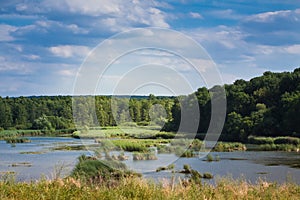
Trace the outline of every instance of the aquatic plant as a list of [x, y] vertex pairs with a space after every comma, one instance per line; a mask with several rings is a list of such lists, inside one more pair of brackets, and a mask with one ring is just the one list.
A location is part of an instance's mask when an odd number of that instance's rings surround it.
[[10, 138], [5, 138], [3, 139], [7, 142], [5, 143], [11, 143], [9, 144], [16, 143], [29, 143], [32, 141], [27, 138], [23, 138], [9, 137]]

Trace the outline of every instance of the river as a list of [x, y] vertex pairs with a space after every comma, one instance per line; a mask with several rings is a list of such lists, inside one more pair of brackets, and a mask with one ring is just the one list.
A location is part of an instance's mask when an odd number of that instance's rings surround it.
[[[291, 181], [300, 184], [300, 153], [292, 152], [263, 152], [247, 151], [243, 152], [211, 152], [212, 157], [218, 156], [221, 159], [217, 162], [207, 162], [205, 159], [196, 157], [192, 158], [179, 158], [172, 154], [157, 154], [158, 160], [138, 161], [133, 161], [130, 151], [125, 153], [130, 158], [123, 162], [131, 169], [143, 174], [143, 177], [158, 180], [175, 176], [169, 171], [156, 172], [157, 167], [169, 165], [174, 162], [176, 171], [182, 170], [184, 164], [189, 164], [192, 168], [197, 170], [201, 173], [208, 172], [214, 175], [214, 180], [224, 176], [231, 177], [235, 179], [240, 178], [247, 180], [249, 182], [254, 183], [261, 179], [274, 182], [283, 183], [287, 181]], [[69, 175], [77, 161], [77, 157], [83, 154], [90, 155], [94, 153], [87, 150], [55, 150], [55, 148], [63, 146], [79, 146], [83, 144], [95, 144], [93, 140], [87, 139], [83, 141], [79, 139], [58, 137], [30, 137], [31, 143], [21, 143], [14, 145], [8, 144], [4, 141], [0, 141], [0, 177], [7, 172], [13, 172], [16, 181], [26, 181], [37, 180], [43, 177], [47, 179], [52, 179], [58, 176], [63, 177]]]

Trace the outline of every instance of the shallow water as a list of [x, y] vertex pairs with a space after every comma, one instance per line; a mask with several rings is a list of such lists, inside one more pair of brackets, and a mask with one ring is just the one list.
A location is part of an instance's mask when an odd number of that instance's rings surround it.
[[[64, 145], [81, 145], [81, 140], [70, 138], [48, 137], [28, 137], [33, 142], [29, 143], [19, 143], [14, 147], [10, 144], [8, 144], [4, 141], [0, 141], [0, 173], [2, 174], [8, 171], [15, 172], [16, 181], [24, 181], [35, 180], [39, 179], [43, 176], [48, 179], [56, 178], [54, 177], [59, 174], [63, 176], [70, 173], [77, 161], [77, 157], [83, 154], [89, 154], [89, 151], [53, 151], [53, 148]], [[30, 163], [32, 166], [23, 166], [22, 163]], [[14, 164], [18, 164], [17, 167], [13, 166]]]
[[[156, 180], [165, 178], [168, 179], [175, 175], [169, 171], [154, 172], [159, 167], [168, 165], [174, 163], [176, 172], [182, 170], [184, 164], [189, 164], [192, 168], [197, 170], [201, 173], [209, 172], [216, 177], [221, 176], [229, 176], [233, 178], [243, 178], [250, 182], [254, 183], [260, 179], [282, 183], [288, 181], [292, 181], [300, 184], [300, 169], [295, 167], [300, 165], [300, 153], [290, 152], [261, 152], [248, 151], [244, 152], [211, 152], [212, 157], [218, 156], [221, 161], [208, 162], [201, 158], [196, 157], [192, 158], [179, 158], [172, 154], [157, 154], [158, 160], [138, 161], [133, 161], [131, 152], [124, 153], [130, 158], [124, 162], [129, 168], [141, 173], [147, 178], [152, 178]], [[0, 141], [0, 174], [9, 171], [16, 172], [15, 177], [17, 181], [24, 181], [37, 180], [42, 176], [51, 179], [57, 175], [64, 176], [69, 174], [77, 161], [77, 157], [82, 154], [92, 155], [92, 151], [84, 150], [69, 151], [65, 150], [53, 150], [54, 148], [62, 146], [77, 146], [83, 144], [95, 144], [93, 140], [82, 140], [70, 138], [52, 137], [31, 137], [32, 142], [28, 143], [18, 144], [14, 147], [4, 141]]]

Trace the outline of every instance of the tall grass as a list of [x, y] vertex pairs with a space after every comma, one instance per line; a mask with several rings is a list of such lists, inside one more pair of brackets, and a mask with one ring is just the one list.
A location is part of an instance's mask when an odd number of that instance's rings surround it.
[[237, 180], [223, 179], [218, 181], [215, 186], [208, 185], [204, 184], [202, 185], [194, 181], [189, 182], [189, 181], [179, 179], [178, 183], [171, 181], [164, 180], [158, 184], [137, 178], [126, 178], [113, 185], [99, 184], [87, 184], [83, 183], [79, 180], [72, 178], [65, 179], [57, 179], [53, 181], [42, 180], [38, 182], [22, 183], [17, 183], [9, 181], [0, 182], [0, 200], [17, 199], [35, 200], [50, 199], [73, 199], [77, 200], [108, 199], [182, 199], [190, 200], [197, 199], [226, 199], [230, 200], [241, 199], [299, 199], [300, 193], [300, 186], [298, 185], [289, 183], [281, 185], [274, 183], [269, 183], [261, 181], [255, 184], [250, 184], [244, 181]]

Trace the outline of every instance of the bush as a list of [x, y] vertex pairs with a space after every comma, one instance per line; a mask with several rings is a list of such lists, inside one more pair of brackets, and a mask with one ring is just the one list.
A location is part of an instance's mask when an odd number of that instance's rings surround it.
[[181, 153], [177, 154], [177, 156], [190, 158], [193, 157], [194, 157], [194, 152], [191, 150], [187, 150]]
[[157, 158], [155, 154], [153, 153], [134, 153], [133, 156], [133, 160], [157, 160]]
[[223, 152], [240, 151], [244, 151], [246, 150], [246, 146], [244, 144], [236, 142], [232, 143], [226, 142], [227, 143], [219, 142], [218, 142], [216, 146], [213, 149], [214, 151], [219, 152]]
[[191, 173], [190, 181], [191, 181], [197, 184], [201, 184], [201, 178], [203, 178], [203, 177], [197, 170], [193, 170], [192, 168]]
[[213, 177], [213, 175], [209, 173], [204, 173], [203, 176], [204, 179], [212, 179]]
[[191, 173], [191, 169], [190, 165], [186, 164], [184, 164], [183, 167], [184, 171], [182, 172], [187, 173]]
[[173, 164], [168, 165], [166, 168], [165, 166], [159, 167], [156, 169], [156, 173], [157, 172], [165, 170], [171, 170], [175, 168], [175, 165]]
[[155, 138], [172, 139], [176, 136], [175, 135], [174, 133], [166, 132], [160, 132], [162, 133], [157, 133], [155, 136]]
[[274, 142], [274, 138], [268, 137], [259, 137], [249, 136], [248, 139], [248, 143], [253, 144], [259, 144], [257, 145], [266, 144], [273, 144]]
[[208, 154], [206, 160], [206, 161], [211, 162], [213, 161], [213, 156], [210, 154]]
[[264, 145], [260, 145], [259, 148], [260, 150], [265, 151], [273, 151], [277, 150], [277, 146], [274, 144], [262, 144]]
[[75, 131], [72, 133], [72, 137], [75, 138], [80, 139], [80, 131]]
[[114, 179], [118, 180], [124, 177], [130, 176], [133, 175], [139, 175], [128, 170], [125, 164], [117, 161], [111, 160], [97, 160], [96, 158], [83, 155], [78, 158], [79, 161], [73, 170], [71, 174], [71, 176], [78, 178], [82, 180], [89, 181], [98, 180], [100, 176], [100, 179], [106, 181], [110, 181]]
[[176, 149], [176, 147], [167, 145], [158, 145], [157, 148], [158, 153], [174, 153]]
[[146, 147], [142, 144], [137, 142], [133, 142], [132, 140], [116, 140], [112, 141], [114, 145], [115, 145], [120, 148], [124, 151], [135, 152], [133, 151], [141, 152], [145, 152], [147, 151], [147, 147]]
[[278, 137], [274, 139], [274, 144], [284, 144], [299, 145], [300, 143], [300, 139], [295, 137]]

